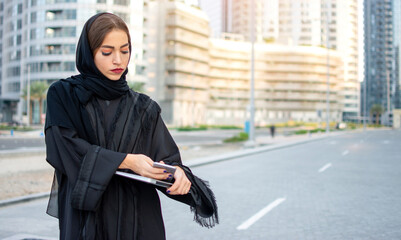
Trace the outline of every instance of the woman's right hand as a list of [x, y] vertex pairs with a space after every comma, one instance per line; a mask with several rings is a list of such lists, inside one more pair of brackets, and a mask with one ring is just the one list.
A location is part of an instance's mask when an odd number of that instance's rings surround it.
[[138, 174], [142, 176], [156, 179], [163, 180], [172, 179], [173, 177], [172, 175], [161, 168], [155, 168], [153, 167], [153, 163], [154, 161], [147, 156], [142, 154], [127, 154], [126, 158], [124, 160], [120, 165], [119, 168], [122, 169], [129, 169]]

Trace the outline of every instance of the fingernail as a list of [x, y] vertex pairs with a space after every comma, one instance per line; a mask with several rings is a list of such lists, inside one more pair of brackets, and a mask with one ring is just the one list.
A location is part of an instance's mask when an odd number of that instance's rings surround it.
[[167, 193], [170, 193], [170, 190], [167, 190]]
[[164, 173], [167, 173], [166, 169], [165, 171], [164, 169]]
[[172, 178], [172, 175], [170, 173], [169, 178]]

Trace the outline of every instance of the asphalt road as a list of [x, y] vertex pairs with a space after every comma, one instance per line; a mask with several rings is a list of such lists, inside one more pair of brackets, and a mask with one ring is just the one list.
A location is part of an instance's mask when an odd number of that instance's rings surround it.
[[[220, 224], [212, 229], [201, 228], [192, 219], [192, 214], [187, 206], [173, 201], [165, 197], [161, 197], [168, 240], [193, 239], [217, 240], [231, 239], [328, 239], [401, 239], [401, 147], [401, 131], [385, 130], [349, 133], [308, 143], [193, 168], [193, 172], [202, 178], [209, 180], [218, 200], [220, 219]], [[24, 233], [57, 238], [57, 222], [52, 218], [45, 215], [46, 199], [0, 208], [0, 239]]]

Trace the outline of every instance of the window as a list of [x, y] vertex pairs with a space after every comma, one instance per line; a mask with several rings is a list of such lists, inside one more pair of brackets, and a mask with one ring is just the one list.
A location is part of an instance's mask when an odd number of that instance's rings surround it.
[[119, 12], [114, 13], [126, 22], [128, 23], [130, 21], [130, 17], [129, 16], [131, 15]]
[[18, 66], [16, 67], [9, 67], [7, 70], [7, 76], [10, 77], [20, 76], [20, 67]]
[[75, 71], [75, 62], [64, 62], [64, 69], [62, 70], [67, 71]]
[[63, 54], [75, 54], [76, 49], [75, 48], [75, 44], [67, 44], [63, 46]]
[[120, 5], [127, 6], [130, 4], [130, 0], [114, 0], [114, 4], [116, 5]]
[[61, 54], [61, 45], [46, 45], [45, 48], [45, 54], [48, 55], [57, 54]]
[[47, 21], [62, 20], [76, 19], [76, 9], [68, 9], [64, 10], [48, 10], [46, 13], [46, 19]]
[[14, 31], [15, 25], [13, 21], [10, 21], [8, 27], [8, 31], [10, 31], [10, 32]]
[[18, 4], [17, 11], [18, 14], [21, 14], [22, 12], [22, 4]]
[[20, 83], [18, 82], [12, 82], [7, 84], [7, 88], [9, 92], [19, 92], [20, 90]]
[[31, 23], [36, 23], [37, 21], [37, 13], [36, 12], [32, 12], [31, 15]]
[[16, 41], [16, 45], [18, 46], [21, 45], [21, 44], [22, 40], [21, 42], [22, 38], [21, 35], [17, 35]]
[[8, 38], [8, 46], [12, 47], [13, 45], [14, 47], [14, 37], [12, 36]]
[[22, 21], [23, 20], [19, 19], [17, 21], [17, 30], [23, 29], [22, 28]]
[[30, 39], [36, 39], [37, 35], [36, 33], [36, 29], [31, 29], [30, 34]]
[[48, 27], [45, 32], [46, 36], [46, 38], [51, 38], [68, 37], [75, 37], [76, 35], [76, 28], [74, 27]]
[[70, 3], [77, 2], [77, 0], [46, 0], [46, 4], [62, 3]]

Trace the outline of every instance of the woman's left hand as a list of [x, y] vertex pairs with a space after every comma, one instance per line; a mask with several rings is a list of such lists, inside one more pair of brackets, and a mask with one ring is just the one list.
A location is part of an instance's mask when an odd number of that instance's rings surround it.
[[185, 173], [181, 168], [177, 166], [176, 169], [174, 176], [175, 180], [174, 184], [169, 188], [167, 189], [167, 193], [173, 195], [183, 195], [188, 193], [190, 189], [191, 185], [191, 183], [188, 179]]

